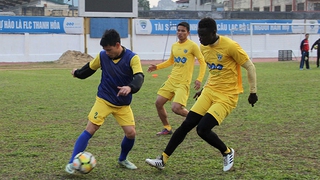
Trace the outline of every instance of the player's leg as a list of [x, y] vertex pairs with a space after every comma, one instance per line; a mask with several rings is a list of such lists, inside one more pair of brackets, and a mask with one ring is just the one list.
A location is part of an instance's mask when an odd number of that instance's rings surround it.
[[232, 108], [226, 108], [229, 106], [226, 104], [222, 104], [217, 102], [212, 105], [208, 111], [200, 121], [197, 127], [197, 134], [204, 140], [212, 146], [218, 149], [222, 154], [226, 151], [227, 151], [227, 147], [212, 130], [212, 128], [222, 123], [222, 122], [232, 110]]
[[230, 114], [232, 110], [236, 107], [238, 99], [238, 95], [227, 96], [223, 94], [217, 93], [213, 93], [212, 97], [215, 101], [215, 103], [210, 107], [208, 111], [200, 121], [197, 127], [197, 132], [199, 136], [209, 144], [219, 150], [223, 156], [224, 163], [223, 170], [226, 171], [230, 170], [233, 165], [234, 154], [234, 150], [232, 148], [228, 148], [223, 141], [219, 138], [217, 134], [212, 131], [212, 128], [216, 126], [221, 124], [224, 119]]
[[127, 159], [127, 157], [134, 145], [136, 133], [135, 127], [135, 123], [133, 114], [132, 110], [130, 106], [124, 106], [119, 109], [117, 109], [113, 114], [116, 119], [118, 123], [122, 128], [125, 134], [122, 140], [121, 145], [121, 151], [118, 160], [118, 162], [120, 165], [129, 169], [137, 169], [137, 167], [131, 162]]
[[164, 129], [156, 134], [159, 135], [163, 135], [172, 134], [172, 128], [169, 123], [166, 109], [165, 109], [164, 105], [167, 101], [171, 100], [174, 95], [173, 88], [174, 90], [174, 88], [173, 84], [169, 81], [166, 81], [158, 91], [157, 93], [158, 95], [155, 104], [157, 111], [159, 117], [163, 125]]
[[231, 169], [233, 165], [234, 161], [234, 150], [231, 148], [227, 147], [223, 141], [218, 137], [218, 135], [211, 130], [214, 126], [218, 125], [218, 122], [211, 114], [207, 113], [201, 120], [198, 126], [197, 127], [197, 132], [199, 136], [209, 144], [219, 150], [223, 156], [223, 171], [227, 171]]
[[76, 141], [74, 147], [71, 157], [68, 164], [67, 165], [65, 171], [71, 174], [75, 171], [74, 170], [72, 164], [74, 158], [79, 152], [83, 152], [86, 148], [90, 139], [103, 123], [106, 116], [111, 113], [111, 112], [106, 109], [108, 109], [103, 99], [96, 97], [96, 100], [88, 116], [88, 122], [86, 128], [80, 135]]
[[[200, 120], [203, 116], [192, 111], [189, 112], [186, 118], [173, 134], [164, 151], [164, 152], [167, 156], [171, 156], [172, 154], [178, 146], [182, 143], [186, 136], [193, 128], [197, 126]], [[166, 161], [165, 162], [166, 164]]]
[[198, 126], [197, 127], [197, 134], [204, 140], [212, 146], [216, 148], [222, 153], [224, 153], [227, 149], [226, 145], [221, 141], [217, 135], [212, 130], [213, 127], [219, 125], [218, 121], [210, 114], [208, 112], [200, 121]]
[[309, 62], [309, 52], [307, 52], [306, 51], [305, 56], [306, 62], [305, 60], [306, 64], [306, 69], [310, 69]]
[[146, 159], [146, 163], [161, 170], [163, 169], [169, 158], [175, 150], [183, 141], [188, 133], [189, 132], [196, 126], [202, 117], [202, 115], [200, 115], [191, 111], [190, 111], [187, 116], [185, 120], [177, 129], [173, 134], [168, 143], [164, 151], [160, 156], [155, 159]]
[[79, 152], [83, 152], [86, 149], [88, 142], [95, 132], [99, 129], [100, 125], [93, 124], [91, 121], [88, 121], [86, 128], [80, 135], [76, 141], [75, 143], [73, 152], [71, 157], [69, 161], [69, 163], [73, 163], [72, 162], [74, 158]]
[[176, 102], [172, 102], [172, 107], [171, 107], [173, 112], [178, 115], [182, 115], [180, 116], [186, 117], [189, 112], [185, 107], [185, 106], [181, 104]]
[[319, 63], [320, 55], [320, 51], [318, 49], [317, 54], [317, 63], [316, 61], [317, 65], [317, 68], [319, 68]]
[[172, 111], [176, 114], [180, 115], [184, 117], [186, 117], [189, 111], [185, 108], [186, 106], [190, 91], [189, 89], [189, 85], [185, 84], [180, 84], [178, 88], [175, 91], [175, 95], [173, 99], [172, 106]]
[[164, 105], [168, 100], [168, 99], [160, 95], [158, 95], [157, 98], [156, 103], [155, 103], [158, 115], [164, 127], [162, 131], [157, 133], [157, 135], [161, 135], [172, 134], [172, 128], [169, 123], [166, 109], [165, 109]]
[[301, 57], [300, 66], [300, 70], [303, 70], [305, 58], [305, 52], [302, 52]]
[[146, 159], [146, 163], [150, 165], [159, 169], [163, 169], [169, 158], [175, 150], [183, 141], [188, 133], [189, 132], [196, 126], [197, 126], [199, 122], [203, 116], [207, 111], [212, 103], [209, 96], [207, 96], [207, 91], [205, 90], [204, 89], [201, 95], [195, 103], [188, 114], [185, 120], [180, 126], [173, 134], [164, 151], [161, 156], [155, 159]]

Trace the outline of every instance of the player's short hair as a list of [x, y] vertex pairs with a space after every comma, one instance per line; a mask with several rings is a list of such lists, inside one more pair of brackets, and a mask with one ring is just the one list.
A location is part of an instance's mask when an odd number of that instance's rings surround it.
[[188, 32], [190, 31], [190, 27], [189, 23], [185, 22], [181, 22], [176, 26], [179, 27], [177, 26], [182, 26], [186, 28]]
[[207, 17], [208, 18], [204, 18], [199, 21], [198, 25], [198, 29], [203, 28], [208, 30], [212, 32], [214, 31], [215, 32], [217, 31], [217, 27], [216, 22], [214, 19]]
[[121, 44], [121, 39], [119, 33], [114, 29], [107, 29], [104, 33], [100, 41], [100, 45], [103, 47], [108, 46], [115, 46], [117, 42]]

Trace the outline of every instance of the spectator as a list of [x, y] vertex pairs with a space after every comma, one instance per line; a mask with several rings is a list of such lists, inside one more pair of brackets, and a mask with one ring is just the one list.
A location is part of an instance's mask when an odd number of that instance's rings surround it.
[[300, 70], [303, 70], [304, 64], [305, 62], [306, 66], [306, 69], [310, 69], [309, 64], [309, 44], [308, 37], [309, 39], [309, 34], [307, 34], [309, 33], [305, 34], [305, 39], [302, 40], [300, 44], [301, 56], [300, 66]]

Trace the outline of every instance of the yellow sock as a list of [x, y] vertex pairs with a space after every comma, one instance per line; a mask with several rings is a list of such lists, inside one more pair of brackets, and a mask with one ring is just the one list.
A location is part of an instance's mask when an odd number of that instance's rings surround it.
[[166, 125], [163, 127], [169, 131], [173, 130], [171, 129], [173, 128], [169, 125]]
[[226, 154], [227, 154], [231, 152], [231, 151], [227, 146], [227, 150], [223, 153]]
[[162, 156], [164, 164], [166, 164], [169, 158], [169, 156], [165, 153], [163, 151]]

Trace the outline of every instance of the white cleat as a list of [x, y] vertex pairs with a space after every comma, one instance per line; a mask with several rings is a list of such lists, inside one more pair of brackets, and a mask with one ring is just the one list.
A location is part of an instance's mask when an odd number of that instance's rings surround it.
[[76, 171], [75, 170], [72, 163], [70, 163], [66, 165], [65, 170], [67, 173], [72, 174]]
[[159, 168], [157, 169], [163, 170], [165, 165], [161, 157], [159, 157], [155, 159], [146, 159], [145, 162], [151, 166], [154, 167]]
[[134, 170], [137, 169], [137, 166], [136, 166], [128, 160], [126, 159], [127, 160], [119, 161], [118, 162], [119, 164], [124, 167], [128, 169]]
[[231, 148], [230, 147], [231, 152], [227, 154], [223, 155], [223, 165], [224, 165], [223, 167], [223, 171], [228, 171], [233, 167], [234, 161], [234, 155], [235, 153], [233, 149]]

